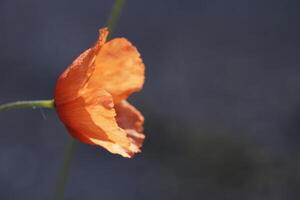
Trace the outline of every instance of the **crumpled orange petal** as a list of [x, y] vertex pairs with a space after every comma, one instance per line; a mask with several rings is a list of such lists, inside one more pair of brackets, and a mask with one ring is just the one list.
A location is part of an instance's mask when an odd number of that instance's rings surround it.
[[[84, 85], [90, 76], [93, 70], [93, 67], [90, 67], [93, 59], [94, 59], [94, 54], [93, 49], [89, 49], [84, 52], [76, 59], [73, 62], [60, 76], [58, 80], [57, 80], [55, 92], [55, 103], [58, 104], [62, 104], [78, 98], [78, 92]], [[82, 67], [82, 66], [86, 66], [87, 67]]]
[[90, 48], [85, 51], [79, 56], [73, 62], [60, 76], [56, 83], [55, 96], [55, 100], [56, 104], [61, 104], [65, 102], [70, 101], [78, 97], [78, 92], [87, 82], [95, 68], [94, 62], [96, 53], [99, 51], [104, 44], [109, 33], [106, 27], [100, 30], [99, 38], [96, 44], [93, 48]]
[[134, 92], [138, 91], [142, 88], [144, 81], [144, 65], [137, 50], [127, 39], [123, 38], [116, 38], [106, 43], [101, 46], [101, 50], [96, 54], [95, 63], [96, 67], [94, 72], [91, 76], [87, 86], [92, 88], [96, 87], [100, 85], [108, 91], [113, 96], [115, 104], [124, 99], [127, 99], [128, 96]]
[[130, 94], [141, 89], [144, 82], [144, 65], [136, 48], [124, 38], [120, 38], [114, 39], [106, 43], [106, 38], [108, 34], [107, 28], [100, 29], [100, 36], [95, 46], [85, 51], [66, 69], [58, 79], [55, 91], [55, 103], [57, 112], [61, 120], [69, 131], [72, 136], [85, 143], [102, 146], [112, 153], [119, 154], [125, 157], [132, 157], [135, 153], [139, 152], [145, 136], [141, 133], [144, 119], [140, 112], [124, 100], [130, 95]]
[[137, 147], [141, 147], [145, 137], [143, 133], [143, 128], [144, 118], [142, 114], [133, 106], [126, 101], [124, 99], [123, 101], [115, 105], [115, 109], [117, 114], [116, 118], [119, 126], [120, 127], [126, 131], [127, 135]]

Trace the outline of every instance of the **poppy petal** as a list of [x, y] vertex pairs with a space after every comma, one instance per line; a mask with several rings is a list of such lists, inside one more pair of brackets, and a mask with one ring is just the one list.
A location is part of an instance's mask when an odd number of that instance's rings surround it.
[[71, 101], [78, 97], [78, 92], [80, 88], [84, 85], [90, 76], [91, 74], [91, 68], [87, 67], [91, 64], [90, 63], [94, 56], [92, 49], [88, 49], [79, 56], [61, 75], [58, 79], [56, 84], [55, 95], [55, 103], [58, 104], [62, 104], [66, 102]]
[[74, 137], [85, 143], [99, 145], [105, 148], [110, 152], [119, 154], [125, 157], [131, 157], [135, 153], [139, 151], [137, 148], [133, 148], [131, 139], [127, 135], [126, 131], [119, 127], [115, 118], [116, 114], [113, 102], [112, 97], [109, 93], [102, 89], [94, 90], [83, 89], [79, 91], [80, 97], [74, 100], [56, 107], [59, 116], [70, 132]]
[[71, 101], [78, 97], [78, 93], [79, 89], [83, 87], [86, 83], [94, 70], [94, 66], [93, 64], [95, 59], [95, 55], [101, 48], [101, 47], [105, 42], [109, 32], [107, 28], [99, 29], [99, 38], [96, 44], [93, 48], [88, 49], [75, 59], [71, 65], [62, 73], [58, 79], [56, 84], [55, 95], [55, 100], [56, 104], [61, 104], [66, 102]]
[[135, 145], [139, 148], [141, 147], [143, 142], [145, 138], [145, 135], [141, 132], [143, 132], [143, 128], [144, 118], [142, 114], [133, 106], [126, 101], [124, 100], [114, 106], [117, 114], [116, 118], [119, 126], [120, 127], [125, 130], [128, 136]]
[[96, 55], [94, 65], [95, 69], [88, 82], [88, 87], [93, 88], [100, 86], [109, 92], [113, 97], [115, 104], [126, 98], [134, 92], [138, 91], [142, 88], [144, 81], [144, 65], [140, 56], [140, 55], [135, 46], [132, 45], [127, 39], [123, 38], [116, 38], [102, 45], [101, 48]]

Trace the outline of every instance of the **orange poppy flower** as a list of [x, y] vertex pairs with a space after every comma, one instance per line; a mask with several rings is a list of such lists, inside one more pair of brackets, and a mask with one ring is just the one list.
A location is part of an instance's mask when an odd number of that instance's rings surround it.
[[95, 45], [84, 52], [62, 73], [57, 82], [55, 92], [55, 103], [57, 112], [59, 117], [73, 137], [85, 143], [96, 145], [100, 146], [115, 154], [119, 154], [125, 157], [132, 157], [135, 153], [139, 152], [145, 137], [142, 132], [144, 119], [140, 112], [126, 101], [129, 95], [137, 91], [141, 90], [144, 82], [144, 65], [136, 48], [126, 38], [116, 38], [106, 42], [106, 39], [109, 33], [107, 27], [100, 30], [99, 38]]

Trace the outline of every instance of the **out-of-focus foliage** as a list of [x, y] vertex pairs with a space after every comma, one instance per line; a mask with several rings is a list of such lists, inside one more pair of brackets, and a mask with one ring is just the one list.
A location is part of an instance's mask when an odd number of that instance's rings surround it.
[[161, 190], [171, 199], [197, 199], [201, 198], [210, 199], [272, 199], [282, 199], [299, 195], [295, 186], [300, 183], [299, 171], [299, 161], [295, 160], [290, 160], [287, 150], [269, 148], [268, 146], [258, 144], [253, 139], [244, 137], [242, 133], [238, 134], [238, 130], [229, 130], [218, 126], [218, 124], [191, 126], [187, 123], [178, 122], [174, 123], [164, 123], [163, 120], [151, 121], [149, 125], [156, 134], [148, 140], [151, 147], [151, 152], [146, 152], [147, 159], [156, 164], [159, 172]]

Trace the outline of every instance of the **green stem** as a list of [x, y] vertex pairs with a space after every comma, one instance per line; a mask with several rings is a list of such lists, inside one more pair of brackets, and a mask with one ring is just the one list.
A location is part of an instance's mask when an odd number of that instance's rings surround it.
[[54, 108], [54, 100], [52, 99], [50, 100], [43, 100], [25, 101], [20, 101], [12, 102], [0, 105], [0, 112], [9, 110], [13, 109], [28, 108], [33, 108], [31, 109], [40, 108]]
[[56, 186], [54, 195], [54, 199], [57, 200], [63, 200], [64, 198], [64, 193], [67, 181], [68, 178], [71, 165], [71, 162], [74, 155], [75, 144], [75, 140], [73, 138], [69, 137], [66, 143], [64, 153], [63, 162], [61, 166], [56, 184]]
[[111, 13], [107, 21], [106, 25], [108, 28], [110, 32], [109, 37], [108, 35], [108, 40], [114, 31], [117, 23], [122, 11], [125, 1], [126, 0], [115, 0], [115, 2], [112, 8]]

